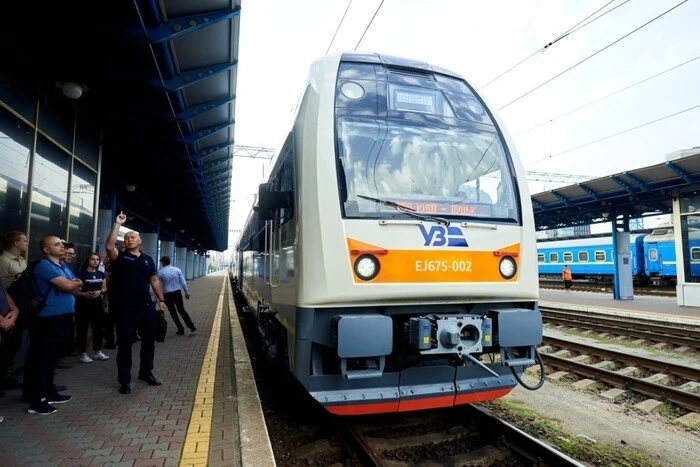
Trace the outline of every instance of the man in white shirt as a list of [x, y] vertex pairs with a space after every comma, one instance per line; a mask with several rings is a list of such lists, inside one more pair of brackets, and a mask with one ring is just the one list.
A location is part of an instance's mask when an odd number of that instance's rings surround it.
[[178, 316], [178, 312], [191, 332], [197, 331], [188, 313], [185, 309], [182, 297], [181, 288], [185, 291], [185, 298], [189, 301], [190, 295], [186, 281], [181, 269], [171, 265], [171, 260], [167, 255], [161, 258], [162, 269], [157, 274], [162, 286], [166, 305], [174, 322], [177, 327], [176, 335], [184, 335], [184, 328]]

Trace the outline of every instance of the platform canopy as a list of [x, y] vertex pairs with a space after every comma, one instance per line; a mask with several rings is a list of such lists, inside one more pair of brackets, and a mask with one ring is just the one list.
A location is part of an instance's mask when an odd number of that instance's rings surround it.
[[690, 151], [683, 151], [683, 157], [675, 158], [659, 164], [614, 174], [532, 195], [533, 208], [537, 230], [554, 229], [594, 223], [608, 222], [618, 216], [643, 217], [672, 213], [672, 196], [674, 192], [700, 184], [700, 147]]
[[93, 115], [103, 138], [102, 196], [116, 195], [117, 207], [133, 214], [141, 222], [173, 234], [184, 233], [191, 244], [202, 249], [222, 250], [227, 249], [240, 21], [240, 0], [144, 0], [57, 2], [21, 0], [3, 8], [3, 68], [49, 88], [61, 88], [61, 83], [76, 82], [84, 88], [83, 96], [76, 100], [79, 113]]

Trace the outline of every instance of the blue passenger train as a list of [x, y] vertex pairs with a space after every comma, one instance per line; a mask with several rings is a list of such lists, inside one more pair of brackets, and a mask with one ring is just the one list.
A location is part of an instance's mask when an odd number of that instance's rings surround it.
[[[538, 267], [540, 280], [560, 280], [563, 267], [568, 264], [574, 280], [586, 280], [592, 283], [612, 284], [614, 272], [613, 249], [611, 235], [598, 237], [577, 239], [546, 241], [538, 241]], [[674, 231], [673, 227], [654, 229], [650, 234], [630, 234], [632, 270], [635, 285], [676, 285], [676, 257]], [[689, 237], [690, 276], [700, 277], [700, 230], [689, 230]]]

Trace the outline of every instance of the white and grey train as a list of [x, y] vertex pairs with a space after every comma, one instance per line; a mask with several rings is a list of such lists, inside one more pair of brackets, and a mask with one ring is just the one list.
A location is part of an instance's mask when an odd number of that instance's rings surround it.
[[523, 167], [499, 119], [473, 87], [455, 73], [421, 62], [370, 53], [344, 53], [327, 56], [313, 63], [295, 113], [293, 125], [250, 214], [237, 247], [236, 285], [258, 323], [268, 357], [282, 359], [307, 392], [334, 415], [353, 415], [426, 409], [483, 401], [504, 396], [518, 384], [525, 368], [541, 362], [535, 349], [542, 339], [542, 319], [538, 307], [537, 257], [533, 214]]

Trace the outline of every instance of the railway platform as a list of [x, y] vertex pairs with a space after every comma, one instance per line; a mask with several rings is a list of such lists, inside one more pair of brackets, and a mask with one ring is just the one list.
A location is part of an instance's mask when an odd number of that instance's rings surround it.
[[60, 466], [97, 465], [128, 466], [275, 466], [274, 459], [248, 353], [236, 312], [231, 288], [227, 273], [219, 272], [188, 283], [192, 298], [184, 303], [197, 328], [196, 333], [179, 336], [167, 312], [169, 328], [165, 342], [156, 344], [154, 375], [162, 381], [162, 386], [152, 387], [136, 379], [138, 368], [139, 342], [132, 347], [134, 361], [131, 395], [118, 394], [116, 350], [106, 350], [111, 359], [85, 364], [73, 356], [63, 359], [73, 367], [57, 370], [55, 383], [68, 386], [66, 393], [74, 396], [70, 402], [57, 406], [58, 412], [49, 416], [28, 415], [19, 390], [7, 391], [0, 401], [0, 414], [6, 418], [0, 425], [0, 466]]
[[606, 293], [571, 291], [567, 292], [563, 290], [540, 289], [540, 306], [545, 306], [584, 311], [588, 310], [620, 315], [637, 315], [652, 316], [658, 320], [666, 320], [676, 322], [682, 322], [687, 321], [691, 324], [700, 324], [700, 308], [684, 307], [678, 306], [676, 297], [637, 296], [632, 300], [614, 300], [612, 294]]

